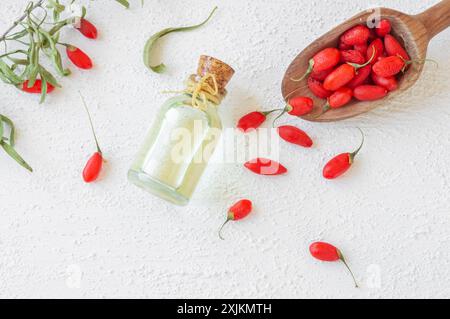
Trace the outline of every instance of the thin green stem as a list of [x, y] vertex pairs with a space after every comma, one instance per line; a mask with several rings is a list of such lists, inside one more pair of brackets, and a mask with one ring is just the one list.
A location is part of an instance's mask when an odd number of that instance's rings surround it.
[[356, 279], [352, 271], [348, 265], [341, 251], [339, 250], [337, 250], [337, 251], [339, 258], [343, 263], [350, 273], [354, 282], [355, 286], [355, 288], [359, 288], [358, 284], [357, 283]]
[[222, 225], [219, 229], [218, 233], [219, 237], [221, 240], [225, 240], [222, 236], [222, 231], [225, 225], [232, 220], [231, 218], [227, 218], [227, 219]]
[[331, 107], [329, 103], [328, 104], [328, 100], [322, 108], [322, 111], [316, 115], [312, 117], [315, 119], [319, 118], [320, 117], [325, 114], [325, 113], [331, 109]]
[[311, 73], [312, 73], [314, 66], [314, 60], [312, 59], [309, 60], [309, 65], [307, 70], [302, 77], [298, 78], [299, 79], [291, 78], [291, 81], [295, 82], [299, 82], [303, 80]]
[[18, 50], [13, 51], [0, 55], [0, 58], [3, 58], [14, 54], [21, 53], [27, 55], [28, 53], [26, 51], [18, 49]]
[[365, 137], [363, 132], [358, 126], [358, 130], [360, 131], [362, 138], [361, 144], [359, 146], [354, 152], [350, 153], [350, 160], [352, 163], [354, 159], [357, 154], [358, 154], [362, 147], [365, 141]]
[[262, 113], [266, 116], [274, 112], [284, 110], [282, 109], [273, 109], [273, 110], [260, 112]]
[[359, 287], [356, 280], [354, 275], [350, 268], [346, 262], [345, 259], [341, 259], [341, 260], [344, 264], [350, 273], [354, 282], [355, 286], [355, 288], [359, 288]]
[[91, 116], [88, 108], [84, 98], [80, 91], [78, 91], [79, 94], [83, 103], [83, 105], [88, 115], [89, 120], [91, 128], [95, 141], [97, 149], [99, 153], [102, 153], [101, 149], [100, 149], [97, 137], [95, 131]]
[[30, 2], [26, 9], [24, 14], [14, 22], [12, 26], [5, 31], [0, 37], [0, 41], [3, 41], [10, 32], [25, 19], [26, 19], [31, 11], [38, 7], [41, 7], [44, 1], [45, 0], [40, 0], [36, 3]]
[[373, 60], [375, 56], [376, 52], [376, 48], [374, 46], [373, 49], [371, 57], [367, 62], [363, 64], [349, 63], [348, 64], [352, 66], [357, 70], [366, 66], [370, 64]]
[[275, 122], [280, 118], [287, 112], [288, 112], [288, 105], [285, 105], [287, 106], [283, 109], [278, 109], [282, 111], [280, 113], [272, 122], [272, 127], [275, 127]]

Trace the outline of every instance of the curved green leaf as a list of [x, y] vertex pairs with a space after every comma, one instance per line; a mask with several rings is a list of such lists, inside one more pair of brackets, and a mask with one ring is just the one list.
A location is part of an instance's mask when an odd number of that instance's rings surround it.
[[19, 76], [15, 74], [13, 70], [9, 67], [7, 63], [0, 59], [0, 73], [2, 73], [1, 79], [7, 83], [13, 84], [16, 85], [23, 83], [23, 79]]
[[129, 7], [129, 2], [126, 0], [116, 0], [116, 1], [128, 9]]
[[5, 116], [0, 114], [0, 124], [2, 125], [1, 127], [0, 134], [0, 138], [3, 137], [3, 122], [7, 124], [10, 128], [10, 133], [9, 142], [11, 146], [14, 146], [15, 144], [15, 128], [14, 124], [9, 118]]
[[153, 65], [151, 57], [152, 57], [152, 52], [157, 40], [166, 35], [173, 32], [184, 32], [194, 30], [203, 26], [210, 20], [214, 13], [218, 9], [215, 7], [210, 14], [206, 20], [199, 24], [191, 26], [185, 27], [171, 28], [167, 28], [151, 36], [147, 42], [144, 49], [144, 64], [151, 70], [156, 73], [163, 73], [167, 67], [162, 63], [158, 65]]
[[14, 159], [17, 163], [31, 172], [34, 170], [25, 162], [25, 161], [15, 150], [12, 146], [6, 143], [2, 140], [1, 139], [0, 144], [2, 147], [10, 157]]

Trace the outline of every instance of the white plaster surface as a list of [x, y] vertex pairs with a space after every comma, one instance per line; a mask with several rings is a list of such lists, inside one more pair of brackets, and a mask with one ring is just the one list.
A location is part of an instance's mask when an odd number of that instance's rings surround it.
[[[185, 77], [195, 69], [198, 56], [205, 53], [218, 57], [234, 66], [237, 72], [229, 87], [230, 94], [221, 109], [225, 127], [232, 127], [238, 118], [250, 110], [281, 106], [280, 82], [286, 68], [295, 55], [312, 40], [359, 11], [376, 6], [390, 7], [414, 14], [437, 2], [433, 0], [410, 1], [238, 0], [216, 1], [205, 0], [175, 1], [146, 0], [144, 9], [136, 1], [128, 12], [112, 1], [97, 0], [91, 2], [88, 17], [99, 27], [101, 37], [97, 42], [84, 39], [75, 31], [66, 32], [64, 37], [90, 54], [95, 62], [95, 70], [83, 72], [72, 67], [73, 75], [60, 81], [65, 87], [54, 93], [44, 105], [39, 105], [37, 97], [26, 95], [4, 84], [0, 85], [0, 112], [12, 118], [18, 127], [17, 149], [36, 170], [31, 175], [0, 151], [0, 297], [90, 297], [275, 298], [403, 298], [450, 297], [450, 237], [449, 233], [450, 151], [450, 76], [449, 29], [436, 37], [430, 44], [428, 55], [440, 65], [427, 64], [422, 77], [416, 86], [394, 103], [355, 119], [329, 124], [313, 124], [294, 119], [290, 121], [310, 133], [316, 143], [311, 151], [281, 144], [281, 160], [291, 171], [284, 177], [268, 178], [252, 175], [238, 164], [210, 165], [190, 206], [183, 208], [175, 207], [128, 184], [126, 172], [157, 108], [168, 97], [160, 91], [181, 88]], [[209, 25], [196, 32], [171, 35], [161, 42], [160, 53], [168, 67], [167, 75], [154, 75], [144, 68], [141, 57], [143, 45], [151, 34], [165, 27], [188, 24], [202, 20], [216, 3], [220, 9]], [[81, 168], [94, 148], [85, 113], [79, 100], [77, 89], [84, 94], [91, 108], [100, 141], [108, 163], [100, 182], [90, 185], [83, 184]], [[342, 178], [330, 183], [321, 177], [322, 166], [332, 155], [353, 149], [360, 141], [356, 125], [366, 132], [366, 144], [351, 171]], [[312, 259], [308, 252], [308, 243], [318, 239], [329, 241], [342, 249], [362, 286], [355, 290], [343, 264], [322, 263]], [[228, 206], [241, 197], [253, 199], [255, 213], [242, 222], [229, 225], [225, 232], [227, 241], [218, 240], [216, 230], [223, 220]], [[28, 1], [2, 0], [0, 29], [4, 30]]]

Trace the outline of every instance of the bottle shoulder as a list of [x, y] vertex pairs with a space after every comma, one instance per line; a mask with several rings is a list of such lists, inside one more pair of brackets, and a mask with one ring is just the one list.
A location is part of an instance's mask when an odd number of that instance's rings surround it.
[[168, 99], [162, 106], [160, 111], [163, 113], [171, 112], [190, 114], [188, 115], [194, 119], [203, 119], [207, 121], [211, 127], [214, 127], [222, 129], [222, 124], [220, 116], [218, 112], [218, 107], [219, 106], [207, 101], [207, 108], [203, 110], [204, 109], [194, 108], [191, 104], [191, 97], [185, 93], [181, 95], [175, 96]]

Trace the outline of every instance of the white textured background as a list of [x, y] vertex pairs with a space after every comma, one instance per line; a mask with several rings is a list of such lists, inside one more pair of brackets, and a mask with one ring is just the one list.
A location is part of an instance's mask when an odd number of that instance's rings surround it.
[[[127, 183], [126, 172], [157, 108], [168, 97], [160, 91], [180, 88], [187, 75], [195, 70], [198, 56], [204, 53], [218, 57], [234, 66], [237, 72], [229, 88], [230, 93], [221, 110], [225, 126], [231, 127], [240, 116], [258, 107], [281, 106], [280, 82], [286, 68], [295, 55], [313, 39], [363, 9], [380, 5], [417, 13], [438, 1], [359, 1], [355, 8], [355, 1], [291, 0], [163, 1], [147, 0], [143, 10], [136, 1], [128, 12], [112, 1], [96, 0], [90, 6], [88, 18], [98, 26], [101, 35], [99, 41], [88, 41], [74, 31], [66, 32], [65, 39], [81, 47], [93, 57], [96, 68], [84, 73], [72, 67], [73, 75], [61, 80], [64, 88], [53, 94], [45, 105], [39, 105], [37, 97], [26, 95], [6, 85], [0, 84], [0, 112], [12, 118], [18, 127], [17, 149], [36, 170], [31, 175], [0, 151], [0, 297], [268, 297], [273, 298], [330, 297], [450, 297], [450, 237], [449, 233], [450, 149], [450, 75], [449, 29], [436, 37], [429, 46], [429, 57], [439, 62], [439, 69], [428, 63], [420, 81], [398, 101], [361, 117], [334, 124], [312, 124], [295, 120], [291, 121], [310, 133], [317, 145], [308, 151], [283, 143], [281, 160], [290, 170], [288, 175], [274, 179], [252, 175], [239, 165], [211, 165], [190, 205], [185, 208], [174, 207]], [[165, 27], [202, 21], [215, 4], [220, 8], [211, 23], [197, 32], [171, 35], [161, 42], [161, 54], [169, 68], [166, 75], [153, 75], [142, 66], [141, 53], [145, 40], [153, 33]], [[76, 90], [81, 90], [90, 105], [101, 144], [109, 163], [100, 182], [90, 185], [82, 183], [81, 170], [95, 146]], [[343, 178], [330, 182], [321, 177], [322, 166], [332, 155], [355, 148], [359, 141], [357, 125], [366, 132], [367, 142], [352, 170]], [[354, 289], [349, 276], [342, 264], [325, 264], [312, 259], [308, 253], [308, 244], [316, 238], [332, 242], [342, 249], [362, 285], [361, 290]], [[247, 220], [229, 225], [225, 232], [228, 241], [218, 241], [216, 230], [224, 218], [228, 206], [241, 197], [250, 197], [255, 203], [255, 212]], [[2, 0], [0, 6], [2, 31], [19, 15], [27, 0]]]

